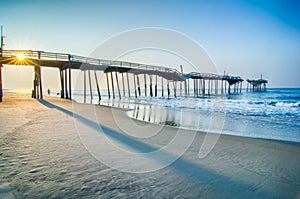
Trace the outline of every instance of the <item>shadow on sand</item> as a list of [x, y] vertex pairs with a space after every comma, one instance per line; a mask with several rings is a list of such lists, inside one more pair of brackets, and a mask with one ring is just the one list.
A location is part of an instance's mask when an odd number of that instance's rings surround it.
[[[228, 176], [221, 175], [221, 174], [190, 161], [185, 159], [181, 157], [169, 166], [167, 167], [172, 169], [183, 176], [193, 180], [202, 184], [205, 186], [208, 186], [213, 193], [218, 193], [215, 195], [225, 198], [241, 197], [246, 198], [252, 197], [259, 198], [273, 198], [277, 196], [272, 193], [268, 192], [264, 190], [260, 189], [256, 192], [254, 188], [260, 182], [258, 181], [254, 184], [247, 184]], [[159, 149], [132, 137], [129, 137], [121, 133], [107, 127], [101, 125], [103, 132], [108, 136], [122, 143], [127, 145], [137, 151], [143, 153], [159, 150]], [[99, 124], [83, 117], [66, 109], [49, 102], [45, 100], [37, 100], [45, 106], [52, 109], [56, 109], [78, 120], [91, 128], [94, 128], [95, 130], [99, 130]], [[166, 151], [162, 158], [164, 158], [167, 156], [174, 156]], [[247, 180], [246, 176], [243, 178]], [[156, 161], [162, 161], [157, 159]]]

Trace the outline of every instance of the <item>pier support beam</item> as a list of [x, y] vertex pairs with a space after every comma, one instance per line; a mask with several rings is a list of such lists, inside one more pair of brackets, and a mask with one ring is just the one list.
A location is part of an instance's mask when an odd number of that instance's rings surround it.
[[187, 95], [190, 96], [190, 82], [188, 78], [187, 81]]
[[205, 95], [205, 79], [201, 80], [203, 81], [203, 93], [201, 94]]
[[196, 82], [197, 84], [196, 79], [193, 79], [194, 83], [194, 97], [197, 97], [196, 92], [196, 88], [197, 90], [196, 86]]
[[68, 83], [67, 78], [68, 80], [67, 69], [63, 70], [66, 72], [64, 72], [65, 78], [65, 95], [66, 93], [65, 97], [67, 97], [64, 99], [69, 99], [67, 85]]
[[108, 96], [110, 100], [111, 97], [110, 92], [109, 79], [108, 75], [109, 74], [105, 73], [106, 77], [107, 86], [108, 92]]
[[146, 74], [144, 74], [144, 80], [145, 92], [145, 96], [147, 96], [147, 85]]
[[195, 89], [196, 97], [199, 97], [198, 88], [198, 79], [195, 79]]
[[88, 70], [89, 86], [90, 90], [91, 104], [93, 100], [92, 86], [90, 72], [90, 70]]
[[43, 99], [41, 85], [41, 73], [40, 66], [34, 66], [34, 74], [33, 87], [32, 98], [36, 98], [39, 99], [37, 98]]
[[[39, 76], [39, 87], [40, 95], [40, 99], [43, 99], [42, 84], [41, 72], [41, 68], [42, 67], [38, 66]], [[39, 50], [38, 55], [38, 59], [41, 59], [41, 53]]]
[[185, 96], [187, 96], [187, 83], [188, 79], [185, 79], [184, 82], [184, 88]]
[[[41, 67], [36, 65], [34, 67], [34, 75], [33, 86], [32, 97], [34, 98], [38, 98], [43, 99], [42, 87], [41, 74]], [[38, 52], [38, 59], [42, 58], [41, 57], [41, 52]]]
[[84, 83], [84, 103], [86, 103], [86, 70], [84, 70], [84, 81], [83, 79]]
[[115, 99], [114, 85], [113, 76], [112, 72], [110, 72], [111, 76], [111, 80], [112, 88], [113, 99]]
[[39, 85], [40, 99], [43, 99], [42, 85], [42, 81], [41, 72], [41, 67], [39, 67]]
[[118, 91], [119, 99], [121, 99], [120, 86], [119, 85], [118, 76], [117, 72], [115, 72], [116, 82]]
[[169, 85], [169, 81], [167, 79], [167, 89], [168, 99], [170, 96], [170, 90]]
[[200, 78], [198, 81], [199, 88], [198, 89], [198, 95], [201, 95], [202, 86], [202, 82]]
[[221, 94], [223, 94], [224, 93], [223, 86], [224, 83], [222, 79], [221, 82]]
[[158, 76], [156, 74], [155, 87], [155, 97], [157, 97], [157, 80]]
[[249, 84], [249, 82], [247, 82], [246, 88], [246, 92], [248, 92]]
[[101, 101], [101, 96], [100, 89], [97, 76], [95, 69], [94, 72], [95, 78], [97, 89], [98, 94], [99, 102]]
[[127, 79], [128, 93], [128, 97], [130, 98], [131, 97], [130, 94], [130, 90], [129, 77], [128, 73], [126, 73]]
[[2, 69], [3, 65], [1, 63], [0, 65], [0, 102], [2, 102], [3, 94], [2, 78]]
[[72, 98], [71, 83], [72, 82], [71, 75], [71, 61], [72, 63], [71, 59], [71, 55], [68, 55], [69, 62], [68, 63], [69, 77], [69, 97], [70, 101]]
[[150, 97], [153, 97], [152, 82], [152, 75], [149, 76], [150, 80]]
[[215, 95], [219, 94], [218, 93], [218, 80], [215, 80]]
[[177, 81], [173, 81], [174, 97], [176, 98], [177, 96], [176, 90], [177, 88]]
[[62, 69], [60, 69], [60, 73], [61, 85], [61, 97], [63, 100], [64, 96], [64, 91], [65, 93], [64, 88], [64, 73]]
[[242, 82], [240, 82], [240, 94], [242, 92], [242, 88], [243, 86]]
[[137, 75], [133, 74], [134, 84], [135, 98], [137, 98], [137, 94], [136, 85], [136, 76]]
[[139, 77], [140, 76], [136, 75], [137, 79], [138, 92], [139, 96], [141, 96], [141, 92], [140, 85]]
[[122, 81], [123, 91], [123, 97], [125, 97], [125, 91], [126, 93], [124, 80], [124, 75], [125, 74], [121, 73], [122, 77]]
[[180, 82], [180, 94], [179, 94], [181, 98], [182, 94], [182, 82]]
[[210, 88], [211, 90], [211, 82], [212, 81], [208, 80], [208, 95], [212, 94], [211, 93]]
[[161, 77], [161, 81], [162, 93], [162, 97], [164, 97], [164, 90], [163, 81], [163, 77]]

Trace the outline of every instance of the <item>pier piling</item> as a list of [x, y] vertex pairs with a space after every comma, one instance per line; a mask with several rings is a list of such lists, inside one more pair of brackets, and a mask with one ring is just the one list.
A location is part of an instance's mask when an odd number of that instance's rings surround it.
[[153, 97], [152, 82], [152, 75], [149, 76], [150, 80], [150, 97]]
[[115, 72], [116, 82], [118, 91], [119, 99], [121, 99], [120, 87], [119, 86], [118, 76], [117, 72]]
[[86, 70], [83, 71], [84, 79], [83, 81], [85, 82], [83, 82], [84, 84], [84, 103], [86, 103]]
[[127, 79], [128, 93], [128, 97], [130, 98], [131, 97], [130, 90], [129, 77], [128, 73], [126, 73]]
[[164, 97], [164, 90], [163, 81], [163, 77], [161, 77], [161, 83], [162, 93], [162, 97]]
[[136, 76], [137, 75], [133, 74], [134, 85], [135, 97], [136, 98], [137, 98], [137, 94], [136, 85]]
[[170, 94], [169, 81], [167, 81], [167, 90], [168, 98], [170, 98]]
[[141, 96], [141, 92], [140, 85], [139, 77], [140, 76], [136, 75], [137, 79], [138, 92], [139, 96]]
[[68, 62], [69, 78], [69, 98], [71, 101], [72, 97], [72, 91], [71, 87], [73, 86], [71, 86], [72, 80], [71, 70], [72, 64], [72, 60], [71, 59], [72, 57], [69, 53], [68, 58], [69, 61]]
[[113, 76], [112, 72], [110, 72], [111, 78], [112, 89], [113, 99], [115, 99], [115, 95], [114, 86]]
[[111, 97], [110, 92], [109, 79], [107, 72], [106, 74], [105, 72], [106, 78], [107, 87], [108, 91], [108, 96], [110, 100]]
[[0, 102], [2, 102], [3, 94], [2, 78], [2, 67], [3, 67], [1, 63], [0, 65]]
[[92, 104], [93, 99], [92, 86], [90, 72], [90, 70], [88, 70], [89, 86], [90, 92], [90, 97], [91, 99], [90, 100]]
[[101, 101], [101, 96], [100, 89], [97, 76], [95, 69], [94, 71], [95, 79], [96, 83], [98, 96], [99, 102]]
[[173, 81], [174, 97], [176, 98], [177, 96], [176, 89], [177, 91], [177, 81]]
[[68, 82], [68, 78], [67, 69], [64, 69], [65, 81], [65, 95], [66, 99], [69, 99], [67, 86]]
[[145, 95], [146, 98], [147, 94], [147, 85], [146, 74], [144, 74], [144, 83], [145, 91], [144, 89]]
[[158, 82], [157, 78], [158, 78], [156, 74], [155, 85], [155, 97], [157, 97], [157, 80]]
[[124, 79], [124, 75], [125, 74], [121, 73], [122, 79], [123, 93], [123, 97], [125, 97], [125, 93], [126, 93]]

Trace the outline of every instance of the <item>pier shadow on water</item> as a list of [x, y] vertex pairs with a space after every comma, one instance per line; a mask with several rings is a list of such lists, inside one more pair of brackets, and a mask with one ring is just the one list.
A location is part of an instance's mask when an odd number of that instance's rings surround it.
[[[274, 198], [276, 195], [261, 189], [257, 192], [252, 191], [254, 184], [247, 184], [241, 181], [237, 180], [232, 177], [223, 175], [205, 167], [185, 159], [182, 156], [173, 163], [167, 167], [173, 170], [177, 173], [187, 178], [205, 185], [211, 186], [214, 191], [213, 192], [217, 193], [225, 198], [240, 197], [244, 197], [247, 193], [246, 197], [267, 198]], [[124, 144], [138, 152], [142, 153], [146, 153], [158, 150], [160, 149], [149, 144], [135, 138], [127, 136], [110, 128], [106, 126], [101, 125], [104, 134], [112, 139], [114, 139]], [[64, 108], [47, 101], [38, 99], [38, 102], [47, 107], [51, 109], [55, 109], [83, 123], [89, 127], [100, 132], [99, 129], [99, 124], [84, 117]], [[164, 152], [163, 157], [157, 157], [156, 161], [163, 161], [161, 158], [169, 157], [174, 156], [170, 153]], [[159, 171], [153, 171], [158, 173]], [[188, 186], [187, 184], [182, 186]]]

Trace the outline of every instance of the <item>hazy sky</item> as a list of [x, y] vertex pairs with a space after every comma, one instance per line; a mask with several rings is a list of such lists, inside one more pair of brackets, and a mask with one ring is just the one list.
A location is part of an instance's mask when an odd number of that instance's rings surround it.
[[[172, 29], [180, 32], [195, 40], [205, 49], [216, 64], [220, 71], [226, 70], [230, 74], [239, 75], [245, 78], [259, 78], [261, 74], [269, 80], [269, 87], [300, 87], [299, 77], [300, 71], [300, 1], [286, 0], [278, 1], [274, 0], [270, 1], [265, 0], [261, 1], [223, 1], [205, 0], [201, 1], [155, 0], [144, 0], [120, 1], [114, 0], [104, 1], [54, 0], [50, 1], [34, 0], [10, 0], [0, 2], [1, 13], [0, 24], [4, 25], [6, 38], [5, 43], [5, 49], [33, 49], [57, 52], [63, 52], [80, 55], [87, 56], [102, 42], [115, 35], [134, 28], [157, 27]], [[32, 79], [32, 69], [26, 68], [18, 69], [4, 66], [4, 88], [31, 87]], [[48, 77], [44, 76], [44, 80], [58, 80], [58, 72], [45, 70], [49, 73]], [[44, 87], [53, 86], [48, 82], [44, 82]], [[16, 70], [23, 71], [17, 75]], [[25, 79], [20, 83], [19, 78]]]

